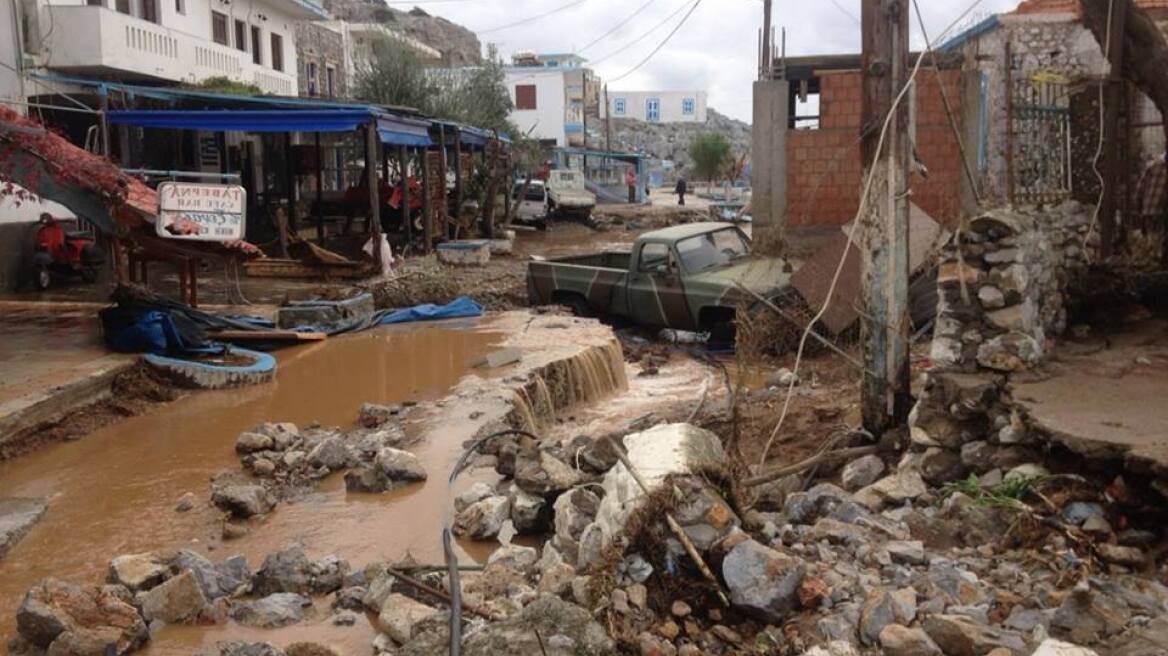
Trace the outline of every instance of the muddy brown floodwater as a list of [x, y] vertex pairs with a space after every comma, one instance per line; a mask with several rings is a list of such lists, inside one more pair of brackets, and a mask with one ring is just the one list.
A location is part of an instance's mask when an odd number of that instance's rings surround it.
[[[362, 402], [394, 403], [443, 397], [467, 372], [470, 361], [490, 351], [502, 336], [484, 323], [381, 329], [280, 352], [278, 380], [267, 386], [194, 394], [145, 415], [126, 419], [75, 442], [55, 445], [0, 465], [0, 496], [41, 497], [50, 500], [46, 516], [0, 565], [0, 637], [14, 635], [14, 614], [26, 590], [46, 576], [90, 584], [103, 581], [110, 559], [121, 554], [192, 548], [215, 560], [242, 553], [255, 569], [265, 555], [298, 543], [313, 557], [336, 553], [358, 567], [376, 560], [400, 559], [407, 551], [423, 562], [441, 562], [440, 527], [448, 505], [444, 473], [459, 453], [456, 431], [426, 430], [426, 439], [413, 448], [431, 475], [429, 481], [385, 495], [347, 495], [340, 475], [326, 480], [315, 494], [280, 507], [241, 540], [222, 543], [219, 512], [208, 505], [210, 475], [221, 469], [240, 466], [232, 446], [239, 433], [263, 421], [316, 422], [351, 427]], [[279, 645], [309, 638], [331, 644], [345, 654], [370, 654], [373, 629], [362, 621], [356, 627], [333, 627], [325, 617], [274, 633], [231, 625], [211, 627], [168, 627], [156, 632], [145, 654], [186, 655], [225, 639], [271, 640]], [[196, 510], [180, 514], [173, 510], [178, 499], [189, 491], [197, 496]], [[470, 557], [485, 558], [487, 546], [462, 545]]]

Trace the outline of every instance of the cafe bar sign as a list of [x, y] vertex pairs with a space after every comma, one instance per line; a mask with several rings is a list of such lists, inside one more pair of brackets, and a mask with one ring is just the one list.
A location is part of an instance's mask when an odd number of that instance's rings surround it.
[[159, 185], [157, 192], [159, 207], [156, 229], [158, 235], [166, 238], [205, 241], [231, 241], [244, 239], [246, 207], [246, 192], [241, 186], [227, 185], [166, 182]]

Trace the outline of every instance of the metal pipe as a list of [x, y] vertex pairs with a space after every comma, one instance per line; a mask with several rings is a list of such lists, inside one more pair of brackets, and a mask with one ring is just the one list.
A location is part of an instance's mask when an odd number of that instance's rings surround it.
[[230, 182], [238, 182], [242, 179], [240, 173], [212, 173], [188, 171], [143, 169], [130, 169], [124, 168], [120, 170], [127, 174], [148, 177], [182, 178], [203, 179], [219, 179]]
[[88, 114], [100, 114], [100, 110], [74, 108], [40, 103], [36, 103], [6, 98], [2, 98], [0, 103], [5, 104], [11, 104], [37, 108]]

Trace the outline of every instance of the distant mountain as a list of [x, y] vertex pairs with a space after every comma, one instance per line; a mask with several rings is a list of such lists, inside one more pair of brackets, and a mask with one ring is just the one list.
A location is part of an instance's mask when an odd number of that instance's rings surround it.
[[352, 22], [373, 22], [385, 24], [440, 51], [443, 55], [444, 65], [453, 67], [477, 64], [481, 61], [481, 45], [475, 33], [444, 18], [432, 16], [417, 7], [407, 12], [388, 7], [380, 0], [324, 0], [324, 6], [335, 18]]

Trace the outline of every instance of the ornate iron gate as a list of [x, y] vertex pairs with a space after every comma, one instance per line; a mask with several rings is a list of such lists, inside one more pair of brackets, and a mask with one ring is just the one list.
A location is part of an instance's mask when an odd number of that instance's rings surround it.
[[1066, 79], [1052, 74], [1036, 73], [1013, 80], [1011, 123], [1012, 146], [1011, 151], [1013, 178], [1011, 189], [1012, 202], [1019, 204], [1051, 204], [1065, 201], [1071, 195], [1071, 171], [1070, 86]]

